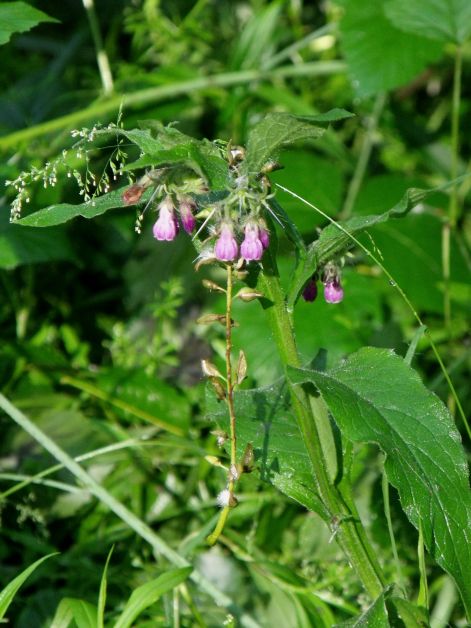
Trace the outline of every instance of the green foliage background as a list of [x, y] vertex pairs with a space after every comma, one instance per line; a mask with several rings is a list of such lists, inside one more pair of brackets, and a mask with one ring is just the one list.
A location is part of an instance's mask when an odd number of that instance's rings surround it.
[[[178, 121], [178, 129], [197, 138], [222, 139], [244, 144], [251, 128], [270, 111], [312, 116], [333, 108], [345, 108], [356, 116], [334, 125], [318, 141], [287, 150], [281, 158], [284, 168], [270, 177], [338, 219], [390, 211], [409, 187], [434, 188], [467, 171], [470, 149], [465, 117], [470, 107], [469, 3], [383, 0], [377, 2], [225, 1], [96, 0], [96, 14], [114, 81], [113, 94], [104, 95], [91, 30], [83, 4], [77, 0], [35, 1], [31, 6], [56, 20], [28, 29], [42, 18], [31, 9], [30, 22], [18, 24], [9, 43], [1, 47], [3, 88], [0, 98], [0, 179], [13, 181], [21, 170], [41, 167], [71, 145], [70, 130], [115, 121], [122, 103], [125, 129], [136, 127], [139, 120]], [[262, 625], [332, 626], [359, 614], [367, 605], [356, 578], [320, 517], [302, 507], [306, 495], [283, 496], [283, 476], [269, 484], [279, 465], [243, 478], [240, 502], [218, 547], [209, 550], [203, 541], [216, 520], [215, 497], [224, 484], [223, 472], [204, 461], [206, 455], [221, 455], [210, 432], [200, 359], [223, 360], [223, 332], [195, 324], [204, 313], [224, 310], [223, 300], [201, 288], [201, 278], [220, 279], [218, 269], [194, 271], [192, 243], [181, 236], [169, 245], [151, 238], [149, 215], [140, 238], [134, 232], [135, 209], [118, 209], [89, 221], [84, 218], [42, 229], [9, 224], [10, 189], [0, 197], [0, 387], [6, 396], [67, 452], [76, 457], [118, 442], [117, 448], [83, 462], [90, 474]], [[7, 614], [14, 627], [49, 626], [63, 598], [81, 600], [83, 613], [97, 603], [104, 564], [114, 543], [107, 573], [106, 621], [113, 626], [132, 592], [166, 572], [169, 564], [64, 470], [33, 483], [27, 479], [56, 463], [36, 442], [1, 413], [0, 472], [0, 583], [2, 587], [44, 554], [61, 552], [40, 566], [17, 593]], [[371, 245], [425, 322], [449, 369], [464, 410], [469, 416], [471, 221], [466, 211], [470, 179], [463, 178], [458, 185], [459, 210], [451, 241], [451, 326], [443, 323], [442, 225], [447, 215], [448, 191], [429, 195], [407, 217], [375, 226], [362, 241]], [[390, 349], [404, 356], [418, 325], [397, 291], [359, 249], [354, 249], [344, 268], [345, 300], [338, 306], [297, 302], [294, 312], [298, 344], [305, 363], [338, 368], [344, 358], [365, 345]], [[394, 578], [392, 551], [380, 496], [383, 456], [375, 445], [355, 445], [353, 475], [358, 508], [388, 577]], [[235, 310], [234, 346], [245, 350], [250, 370], [247, 387], [270, 386], [279, 391], [280, 364], [259, 303], [239, 303]], [[220, 626], [229, 612], [189, 580], [181, 591], [179, 607], [167, 593], [140, 615], [138, 626], [183, 625]], [[432, 626], [463, 625], [464, 611], [452, 582], [430, 559], [427, 563]], [[404, 580], [413, 599], [421, 595], [416, 532], [401, 510], [397, 493], [391, 488], [392, 517]], [[459, 44], [463, 59], [460, 156], [453, 173], [450, 124], [455, 46]], [[421, 338], [413, 363], [428, 387], [454, 408], [448, 387], [426, 338]], [[72, 179], [60, 173], [55, 187], [33, 186], [28, 212], [59, 203], [76, 204], [82, 200]], [[327, 220], [288, 194], [279, 190], [276, 196], [309, 244]], [[279, 230], [280, 266], [285, 287], [291, 287], [294, 255], [289, 239]], [[102, 172], [112, 151], [105, 145], [90, 158], [93, 172]], [[295, 438], [293, 450], [283, 451], [283, 432], [278, 454], [305, 464]], [[384, 621], [383, 600], [372, 609]], [[72, 164], [83, 172], [83, 159]]]

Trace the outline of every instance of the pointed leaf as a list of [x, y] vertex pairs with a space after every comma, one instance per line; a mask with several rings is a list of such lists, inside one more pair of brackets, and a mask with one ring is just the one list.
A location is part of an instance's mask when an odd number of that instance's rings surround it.
[[385, 603], [386, 597], [390, 594], [391, 588], [387, 588], [359, 617], [353, 618], [339, 624], [335, 624], [334, 628], [389, 628], [390, 624], [387, 609]]
[[43, 557], [35, 562], [27, 568], [6, 586], [0, 593], [0, 619], [3, 619], [7, 610], [18, 590], [27, 579], [35, 570], [39, 565], [51, 557], [58, 554], [55, 552]]
[[455, 579], [469, 615], [471, 608], [471, 493], [468, 478], [468, 469], [459, 434], [447, 409], [441, 401], [424, 387], [418, 375], [399, 357], [386, 349], [364, 348], [351, 356], [346, 362], [326, 373], [302, 369], [290, 369], [290, 378], [295, 383], [312, 382], [317, 386], [344, 435], [352, 441], [376, 442], [387, 455], [385, 468], [389, 482], [397, 488], [405, 513], [416, 528], [421, 524], [427, 549], [438, 564]]
[[248, 138], [246, 156], [244, 164], [247, 174], [257, 175], [265, 163], [271, 159], [275, 159], [281, 149], [293, 144], [317, 139], [326, 131], [316, 124], [325, 123], [350, 117], [354, 115], [342, 109], [335, 109], [329, 112], [315, 116], [297, 116], [286, 113], [268, 113], [251, 131]]
[[97, 613], [97, 628], [104, 628], [104, 615], [106, 603], [107, 587], [107, 576], [108, 566], [113, 552], [114, 546], [112, 546], [108, 554], [101, 580], [99, 593]]
[[[120, 208], [124, 206], [122, 198], [122, 194], [130, 186], [126, 185], [118, 189], [81, 204], [65, 204], [52, 205], [26, 216], [15, 222], [15, 224], [36, 227], [47, 227], [64, 223], [79, 216], [89, 219], [100, 215], [112, 209]], [[143, 201], [151, 194], [148, 189], [142, 199]]]
[[3, 2], [0, 6], [0, 45], [7, 43], [13, 33], [24, 32], [29, 30], [41, 22], [59, 22], [56, 19], [49, 16], [43, 12], [23, 2], [20, 1], [16, 2]]
[[114, 625], [114, 628], [128, 628], [141, 613], [145, 609], [153, 604], [165, 593], [173, 589], [186, 580], [192, 571], [192, 566], [168, 571], [157, 578], [135, 589], [131, 595], [123, 611]]

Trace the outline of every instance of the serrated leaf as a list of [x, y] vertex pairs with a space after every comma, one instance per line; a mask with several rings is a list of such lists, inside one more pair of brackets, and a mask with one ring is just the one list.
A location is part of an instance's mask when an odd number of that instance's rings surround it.
[[407, 0], [387, 0], [385, 7], [385, 14], [395, 26], [409, 33], [418, 33], [424, 37], [438, 40], [443, 43], [454, 42], [458, 44], [465, 42], [471, 34], [471, 2], [467, 0], [415, 0], [411, 2]]
[[316, 125], [346, 118], [354, 115], [342, 109], [335, 109], [326, 113], [313, 116], [298, 116], [286, 113], [269, 113], [257, 124], [253, 128], [249, 134], [247, 144], [246, 157], [244, 163], [244, 167], [247, 174], [255, 175], [259, 173], [263, 165], [271, 159], [275, 159], [282, 148], [298, 143], [318, 139], [326, 130]]
[[7, 610], [19, 589], [28, 578], [36, 569], [42, 563], [58, 553], [54, 552], [36, 561], [22, 572], [8, 584], [3, 589], [0, 593], [0, 619], [3, 619]]
[[[126, 185], [113, 191], [83, 203], [77, 205], [64, 203], [47, 207], [22, 218], [14, 223], [26, 226], [39, 227], [48, 227], [64, 223], [79, 216], [90, 219], [103, 214], [110, 210], [124, 207], [122, 199], [122, 194], [130, 186]], [[144, 200], [151, 194], [148, 189], [141, 199]]]
[[73, 598], [63, 598], [58, 606], [54, 617], [51, 624], [51, 628], [68, 628], [72, 620], [78, 628], [97, 628], [97, 608], [85, 600]]
[[[243, 457], [246, 445], [252, 443], [256, 469], [262, 480], [274, 485], [282, 492], [324, 518], [327, 516], [321, 502], [312, 487], [312, 472], [308, 456], [294, 416], [291, 411], [287, 395], [282, 386], [278, 385], [243, 391], [236, 391], [234, 395], [237, 421], [237, 455], [239, 460]], [[217, 423], [219, 428], [227, 432], [229, 428], [229, 421], [226, 404], [218, 400], [208, 386], [206, 392], [206, 412], [208, 417]]]
[[156, 602], [165, 593], [173, 589], [187, 579], [192, 571], [192, 567], [184, 567], [186, 568], [175, 569], [167, 572], [155, 579], [142, 585], [133, 591], [123, 611], [114, 625], [114, 628], [128, 628], [141, 613], [144, 610]]
[[417, 529], [421, 522], [426, 547], [438, 564], [453, 577], [461, 593], [468, 615], [471, 609], [471, 494], [468, 478], [468, 469], [459, 434], [447, 409], [439, 399], [425, 388], [418, 375], [399, 357], [385, 349], [365, 348], [354, 354], [344, 363], [327, 373], [300, 369], [290, 369], [290, 377], [293, 383], [312, 382], [317, 386], [342, 432], [349, 439], [356, 442], [376, 442], [386, 454], [385, 468], [389, 482], [398, 490], [403, 510]]
[[342, 49], [348, 64], [348, 70], [357, 91], [361, 96], [367, 96], [393, 89], [408, 82], [412, 79], [431, 63], [439, 59], [442, 54], [442, 47], [429, 39], [410, 33], [405, 33], [396, 27], [384, 14], [384, 0], [377, 0], [373, 2], [359, 2], [355, 0], [343, 0], [346, 11], [340, 25]]
[[17, 2], [3, 2], [0, 6], [0, 45], [7, 43], [12, 35], [17, 32], [24, 32], [29, 30], [41, 22], [59, 22], [56, 19], [49, 16], [43, 12], [23, 2], [19, 1]]
[[355, 242], [350, 236], [357, 236], [362, 232], [376, 225], [386, 222], [392, 218], [402, 218], [415, 206], [430, 194], [450, 186], [449, 182], [444, 186], [426, 190], [412, 188], [408, 189], [399, 202], [387, 211], [381, 214], [362, 216], [354, 216], [346, 221], [342, 221], [335, 224], [331, 223], [322, 230], [318, 238], [308, 248], [306, 254], [297, 267], [295, 271], [287, 299], [288, 307], [293, 308], [304, 286], [317, 270], [329, 261], [339, 257], [355, 246]]

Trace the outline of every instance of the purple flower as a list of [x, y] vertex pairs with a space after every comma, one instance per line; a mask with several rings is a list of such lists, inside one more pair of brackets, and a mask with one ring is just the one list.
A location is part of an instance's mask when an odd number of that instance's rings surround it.
[[185, 231], [190, 234], [194, 231], [196, 224], [196, 220], [193, 211], [195, 207], [195, 204], [193, 200], [189, 198], [182, 199], [179, 207], [179, 211], [182, 225]]
[[234, 237], [231, 223], [222, 223], [219, 237], [216, 242], [214, 252], [216, 258], [221, 261], [232, 261], [238, 257], [238, 244]]
[[327, 303], [335, 304], [341, 302], [344, 296], [344, 292], [340, 282], [340, 280], [337, 276], [334, 280], [326, 281], [324, 284], [324, 298]]
[[255, 224], [249, 222], [246, 226], [244, 232], [245, 236], [240, 248], [241, 257], [247, 261], [258, 261], [262, 257], [264, 248], [259, 237], [259, 227]]
[[269, 232], [267, 229], [262, 226], [259, 229], [259, 238], [261, 242], [264, 249], [267, 249], [269, 245], [270, 241], [270, 237]]
[[309, 302], [313, 302], [316, 298], [318, 293], [317, 284], [316, 280], [313, 278], [311, 278], [306, 285], [303, 291], [302, 296], [305, 301]]
[[178, 232], [178, 224], [175, 217], [172, 200], [167, 196], [159, 205], [159, 216], [153, 227], [153, 234], [156, 239], [160, 241], [172, 241], [176, 236]]

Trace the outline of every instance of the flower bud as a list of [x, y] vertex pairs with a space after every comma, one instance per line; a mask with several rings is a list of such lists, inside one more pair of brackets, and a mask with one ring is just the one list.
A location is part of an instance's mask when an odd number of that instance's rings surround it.
[[317, 284], [316, 280], [312, 277], [305, 286], [302, 295], [303, 299], [308, 302], [313, 302], [316, 298], [318, 293]]
[[189, 197], [185, 197], [180, 201], [179, 211], [182, 225], [185, 231], [190, 234], [194, 231], [196, 224], [196, 219], [193, 213], [196, 206], [194, 201]]
[[261, 241], [259, 238], [259, 226], [252, 222], [248, 222], [244, 230], [245, 236], [240, 248], [241, 257], [245, 259], [247, 262], [252, 261], [259, 261], [263, 254], [264, 249]]
[[335, 304], [341, 302], [344, 296], [344, 292], [338, 277], [332, 281], [326, 282], [324, 285], [324, 298], [327, 303]]

